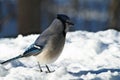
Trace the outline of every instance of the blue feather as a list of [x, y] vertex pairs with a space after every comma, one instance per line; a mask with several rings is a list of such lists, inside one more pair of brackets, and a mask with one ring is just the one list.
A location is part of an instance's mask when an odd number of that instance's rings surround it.
[[32, 45], [23, 53], [23, 57], [27, 57], [33, 55], [34, 56], [38, 54], [42, 51], [43, 47], [44, 46], [39, 46], [34, 44]]

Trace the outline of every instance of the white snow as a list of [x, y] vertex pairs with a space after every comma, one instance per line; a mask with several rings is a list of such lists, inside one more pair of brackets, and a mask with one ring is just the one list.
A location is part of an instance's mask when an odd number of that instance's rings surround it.
[[[42, 65], [42, 70], [43, 68], [44, 72], [39, 73], [39, 68], [36, 61], [34, 57], [30, 57], [25, 59], [19, 59], [3, 65], [0, 65], [0, 80], [119, 80], [120, 78], [120, 32], [118, 32], [114, 30], [107, 30], [105, 31], [101, 31], [94, 33], [93, 32], [81, 31], [69, 32], [67, 35], [67, 37], [64, 49], [61, 55], [58, 60], [54, 63], [53, 64], [49, 64], [50, 69], [53, 70], [55, 69], [55, 72], [51, 73], [45, 73], [46, 69], [44, 65]], [[38, 34], [34, 35], [25, 36], [19, 35], [18, 37], [14, 38], [4, 38], [0, 39], [0, 62], [11, 58], [23, 53], [27, 47], [33, 43], [38, 36]]]

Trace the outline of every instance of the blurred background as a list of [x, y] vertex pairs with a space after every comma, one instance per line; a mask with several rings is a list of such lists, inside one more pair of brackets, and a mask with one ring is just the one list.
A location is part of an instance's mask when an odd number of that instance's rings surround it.
[[40, 33], [49, 26], [49, 25], [56, 16], [57, 13], [63, 13], [71, 17], [71, 18], [75, 24], [75, 27], [71, 29], [71, 31], [80, 30], [95, 32], [108, 29], [115, 29], [119, 31], [120, 29], [120, 0], [0, 0], [0, 38], [7, 37], [15, 37], [19, 34], [26, 35], [32, 34], [36, 34]]

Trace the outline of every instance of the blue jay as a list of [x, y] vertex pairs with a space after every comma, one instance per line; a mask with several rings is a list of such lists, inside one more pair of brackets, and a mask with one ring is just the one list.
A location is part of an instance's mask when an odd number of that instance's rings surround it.
[[73, 25], [74, 25], [71, 21], [69, 17], [63, 14], [57, 14], [57, 16], [53, 21], [51, 25], [43, 32], [41, 34], [31, 46], [22, 54], [18, 56], [11, 59], [5, 61], [0, 64], [3, 64], [9, 62], [13, 60], [14, 60], [25, 57], [34, 56], [35, 56], [38, 62], [40, 63], [39, 66], [41, 73], [42, 71], [41, 67], [40, 69], [40, 64], [43, 64], [44, 64], [46, 65], [47, 69], [50, 73], [50, 71], [47, 65], [45, 64], [47, 64], [53, 63], [59, 56], [61, 52], [63, 49], [65, 42], [66, 33], [68, 32], [70, 26]]

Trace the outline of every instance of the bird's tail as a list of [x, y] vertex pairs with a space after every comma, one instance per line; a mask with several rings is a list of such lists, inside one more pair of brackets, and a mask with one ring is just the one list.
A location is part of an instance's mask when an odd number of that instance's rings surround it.
[[18, 55], [18, 56], [7, 60], [2, 62], [0, 62], [0, 64], [4, 64], [11, 61], [18, 59], [23, 57], [23, 55]]

